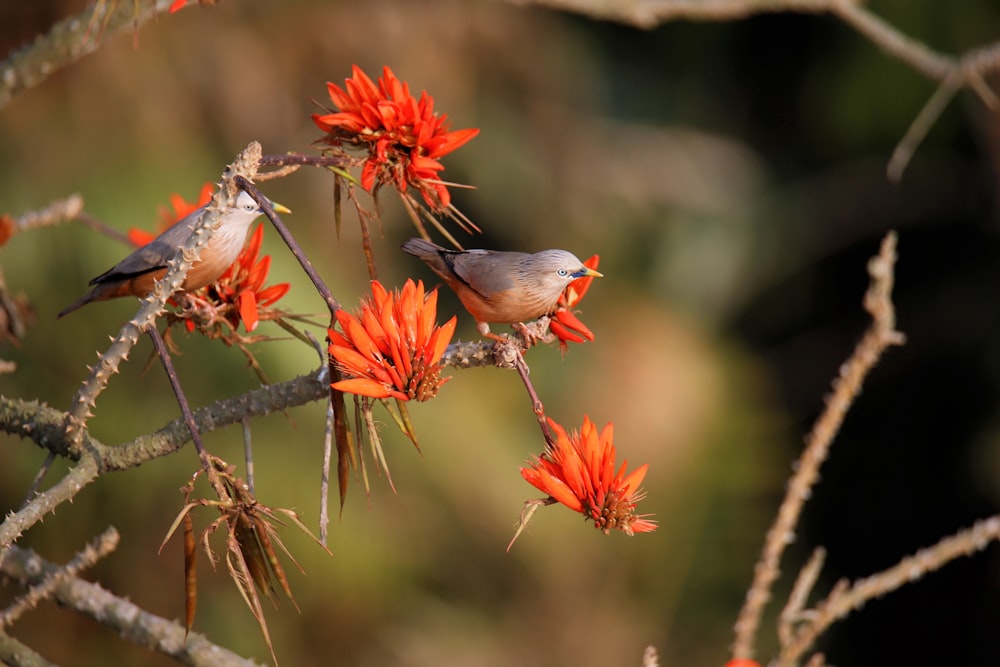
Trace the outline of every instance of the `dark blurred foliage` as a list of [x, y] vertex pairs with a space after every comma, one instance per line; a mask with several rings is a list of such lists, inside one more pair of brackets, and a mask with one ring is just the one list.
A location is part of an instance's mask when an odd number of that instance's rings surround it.
[[[620, 456], [652, 465], [644, 504], [662, 524], [653, 535], [603, 538], [565, 510], [543, 510], [509, 555], [503, 552], [522, 500], [534, 496], [515, 468], [541, 444], [526, 398], [513, 377], [496, 371], [460, 372], [433, 402], [413, 409], [424, 455], [386, 429], [398, 497], [377, 479], [369, 510], [358, 484], [332, 534], [332, 560], [290, 531], [286, 537], [309, 574], [292, 578], [304, 613], [270, 613], [276, 648], [285, 665], [635, 665], [646, 643], [659, 647], [665, 665], [720, 665], [726, 658], [734, 620], [785, 479], [835, 374], [868, 323], [861, 307], [866, 264], [887, 229], [900, 230], [897, 313], [908, 345], [891, 350], [872, 375], [836, 442], [783, 569], [790, 577], [814, 545], [828, 548], [823, 590], [840, 577], [864, 577], [996, 510], [1000, 480], [1000, 307], [996, 296], [1000, 273], [996, 182], [1000, 118], [966, 92], [939, 119], [899, 185], [885, 179], [887, 157], [935, 87], [829, 16], [774, 15], [725, 24], [673, 23], [649, 32], [538, 9], [459, 1], [224, 2], [160, 18], [132, 38], [122, 35], [0, 111], [0, 208], [16, 215], [78, 190], [89, 212], [120, 228], [152, 225], [171, 191], [191, 197], [253, 138], [269, 152], [307, 149], [318, 133], [308, 119], [328, 80], [341, 82], [356, 62], [374, 76], [387, 63], [416, 90], [427, 88], [456, 127], [480, 127], [482, 135], [447, 159], [445, 178], [479, 188], [456, 193], [456, 203], [486, 231], [467, 245], [529, 250], [560, 246], [584, 256], [599, 251], [605, 275], [580, 307], [597, 340], [566, 355], [543, 349], [528, 360], [548, 413], [567, 426], [614, 420]], [[83, 228], [63, 227], [14, 238], [0, 255], [8, 285], [32, 297], [40, 318], [21, 348], [4, 352], [21, 370], [0, 380], [0, 391], [66, 406], [94, 352], [132, 311], [133, 303], [97, 304], [57, 323], [51, 317], [125, 250]], [[831, 665], [996, 665], [1000, 598], [997, 549], [993, 547], [857, 611], [821, 644]], [[109, 522], [123, 530], [122, 548], [90, 576], [163, 616], [182, 615], [179, 545], [154, 555], [196, 459], [188, 451], [100, 481], [23, 539], [47, 557], [62, 561]], [[323, 409], [317, 404], [254, 423], [259, 493], [269, 505], [294, 506], [315, 525]], [[308, 173], [263, 186], [266, 193], [296, 210], [289, 223], [343, 303], [353, 304], [366, 287], [358, 233], [352, 223], [334, 240], [329, 179]], [[44, 606], [13, 627], [14, 634], [61, 664], [169, 664], [62, 610]], [[991, 0], [947, 4], [876, 0], [872, 9], [933, 48], [956, 52], [999, 38], [1000, 12]], [[99, 403], [93, 429], [106, 442], [121, 442], [174, 418], [177, 412], [157, 366], [142, 374], [146, 343]], [[225, 576], [204, 568], [197, 630], [245, 655], [267, 655], [252, 620]], [[238, 352], [183, 336], [179, 371], [196, 405], [255, 385]], [[81, 2], [0, 3], [0, 42], [8, 48], [81, 7]], [[413, 230], [388, 196], [383, 238], [376, 246], [384, 281], [432, 275], [395, 249]], [[43, 455], [31, 446], [4, 437], [0, 481], [2, 507], [15, 507]], [[261, 362], [275, 380], [309, 371], [318, 361], [309, 349], [289, 341], [261, 344]], [[296, 283], [287, 303], [304, 313], [322, 310], [274, 234], [266, 237], [274, 280]], [[208, 448], [236, 462], [242, 449], [237, 428], [209, 436]], [[440, 311], [460, 313], [459, 336], [469, 339], [475, 330], [450, 293], [442, 295]], [[760, 639], [763, 657], [776, 645], [770, 621]]]

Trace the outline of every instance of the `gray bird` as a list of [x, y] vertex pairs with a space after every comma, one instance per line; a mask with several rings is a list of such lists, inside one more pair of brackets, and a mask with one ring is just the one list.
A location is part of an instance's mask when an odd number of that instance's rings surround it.
[[449, 250], [420, 238], [412, 238], [401, 245], [404, 251], [422, 260], [455, 291], [464, 306], [475, 317], [479, 334], [495, 338], [490, 332], [489, 323], [520, 323], [529, 321], [553, 312], [556, 308], [559, 297], [573, 280], [585, 276], [603, 277], [601, 273], [587, 267], [569, 251], [556, 249], [546, 250], [531, 254], [527, 253], [477, 249], [461, 251]]
[[[151, 293], [155, 281], [163, 277], [166, 272], [168, 262], [189, 237], [207, 209], [207, 205], [196, 210], [166, 230], [151, 242], [133, 252], [109, 270], [91, 280], [92, 290], [62, 310], [57, 317], [62, 317], [89, 303], [131, 295], [142, 298]], [[246, 191], [240, 191], [234, 207], [225, 210], [221, 217], [221, 223], [188, 272], [179, 291], [194, 291], [216, 280], [238, 257], [246, 242], [251, 224], [263, 213], [256, 201]], [[279, 204], [271, 204], [277, 212], [290, 213], [289, 209]]]

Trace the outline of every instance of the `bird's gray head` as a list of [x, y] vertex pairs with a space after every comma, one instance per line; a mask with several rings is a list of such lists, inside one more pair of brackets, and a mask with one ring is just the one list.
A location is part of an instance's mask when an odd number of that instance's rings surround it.
[[557, 249], [540, 251], [530, 256], [528, 272], [531, 276], [531, 280], [536, 283], [539, 289], [557, 296], [574, 280], [584, 276], [602, 277], [602, 274], [585, 266], [582, 261], [568, 251]]

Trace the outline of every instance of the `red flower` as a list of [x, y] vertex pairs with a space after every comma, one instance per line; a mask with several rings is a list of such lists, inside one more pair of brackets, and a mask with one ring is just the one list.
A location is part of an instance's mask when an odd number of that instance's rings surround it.
[[437, 290], [425, 295], [422, 281], [407, 280], [402, 289], [390, 293], [377, 281], [372, 281], [372, 298], [363, 300], [359, 314], [353, 316], [342, 309], [336, 313], [343, 334], [329, 329], [329, 352], [348, 378], [332, 384], [336, 390], [378, 398], [392, 397], [405, 401], [410, 399], [427, 400], [436, 395], [441, 385], [450, 378], [441, 379], [439, 362], [453, 335], [457, 320], [455, 316], [442, 326], [436, 326]]
[[367, 149], [368, 155], [364, 162], [361, 178], [362, 187], [369, 191], [391, 182], [402, 194], [410, 186], [416, 188], [432, 210], [439, 211], [450, 208], [450, 194], [439, 174], [444, 168], [439, 159], [472, 139], [480, 131], [474, 128], [448, 132], [447, 115], [434, 113], [434, 99], [423, 90], [418, 100], [411, 95], [407, 84], [399, 80], [389, 67], [385, 67], [377, 86], [358, 66], [353, 65], [351, 78], [345, 79], [344, 89], [328, 81], [328, 94], [339, 111], [326, 114], [312, 114], [312, 121], [328, 135], [319, 140], [341, 153], [343, 144]]
[[[173, 1], [168, 9], [168, 13], [172, 14], [178, 11], [184, 7], [188, 2], [188, 0], [173, 0]], [[213, 5], [219, 0], [199, 0], [199, 5]]]
[[613, 442], [613, 427], [610, 422], [600, 433], [586, 415], [581, 430], [567, 434], [563, 427], [549, 418], [549, 424], [556, 437], [555, 443], [529, 466], [520, 468], [522, 478], [555, 500], [593, 520], [596, 527], [607, 534], [615, 528], [629, 535], [656, 530], [656, 522], [634, 513], [636, 503], [645, 496], [639, 488], [649, 467], [645, 465], [626, 475], [627, 461], [615, 471], [615, 448]]
[[[579, 303], [588, 291], [595, 276], [584, 276], [571, 282], [560, 297], [554, 316], [549, 325], [550, 330], [559, 340], [559, 345], [564, 354], [568, 347], [567, 342], [583, 343], [585, 340], [594, 341], [594, 334], [576, 316], [571, 309]], [[587, 267], [596, 270], [599, 264], [599, 256], [595, 254], [583, 263]]]

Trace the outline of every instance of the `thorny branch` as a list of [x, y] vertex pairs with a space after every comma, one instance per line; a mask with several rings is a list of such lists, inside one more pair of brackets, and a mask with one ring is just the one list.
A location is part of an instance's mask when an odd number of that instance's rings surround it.
[[[75, 577], [83, 570], [91, 567], [116, 549], [120, 539], [118, 531], [114, 527], [109, 527], [91, 543], [75, 556], [69, 563], [49, 573], [37, 583], [33, 583], [24, 595], [0, 614], [0, 631], [4, 630], [29, 610], [34, 608], [43, 600], [50, 598], [58, 585]], [[0, 563], [2, 563], [7, 551], [0, 551]]]
[[[173, 658], [182, 664], [201, 667], [251, 667], [257, 664], [208, 641], [204, 636], [193, 632], [188, 634], [180, 624], [149, 613], [128, 600], [114, 595], [96, 584], [90, 583], [73, 576], [59, 578], [52, 591], [52, 598], [57, 602], [119, 632], [121, 636], [137, 645], [144, 646]], [[4, 552], [0, 573], [26, 587], [35, 586], [60, 572], [61, 568], [26, 549], [11, 545]], [[0, 658], [7, 664], [48, 664], [43, 661], [18, 662], [23, 658], [31, 661], [33, 652], [9, 637], [0, 633]]]
[[236, 195], [237, 189], [233, 182], [236, 176], [243, 176], [251, 180], [256, 172], [261, 153], [260, 144], [254, 141], [227, 168], [205, 214], [191, 234], [168, 264], [167, 272], [155, 285], [153, 292], [142, 300], [142, 305], [134, 318], [124, 325], [108, 349], [90, 369], [90, 374], [74, 397], [65, 425], [72, 447], [79, 447], [92, 409], [95, 405], [97, 396], [105, 389], [112, 375], [118, 372], [118, 367], [138, 341], [139, 335], [155, 326], [155, 320], [163, 310], [167, 299], [179, 289], [188, 271], [221, 223], [222, 213]]

